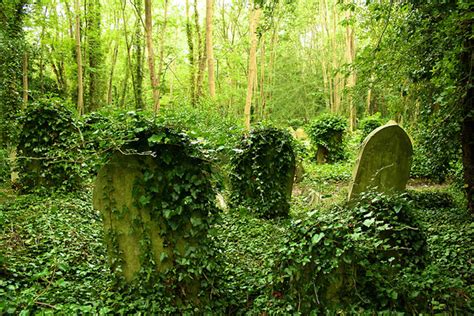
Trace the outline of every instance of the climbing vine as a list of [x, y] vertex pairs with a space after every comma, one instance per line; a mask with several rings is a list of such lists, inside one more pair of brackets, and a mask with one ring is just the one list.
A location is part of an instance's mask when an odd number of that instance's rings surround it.
[[288, 132], [272, 127], [258, 127], [243, 137], [231, 159], [231, 168], [230, 181], [232, 189], [231, 198], [231, 203], [237, 207], [241, 206], [249, 208], [251, 212], [262, 218], [271, 218], [289, 215], [289, 204], [295, 171], [295, 155], [293, 139]]
[[83, 160], [81, 154], [83, 147], [83, 139], [78, 125], [74, 118], [72, 111], [58, 99], [42, 100], [28, 107], [17, 122], [23, 127], [18, 139], [17, 152], [17, 170], [19, 174], [19, 186], [22, 192], [47, 189], [68, 190], [77, 188], [81, 182]]
[[[101, 212], [109, 213], [112, 221], [130, 220], [129, 234], [140, 237], [140, 270], [133, 280], [131, 285], [134, 289], [145, 288], [162, 298], [170, 300], [169, 305], [179, 305], [181, 310], [189, 300], [198, 305], [203, 304], [212, 296], [213, 270], [214, 272], [213, 253], [207, 235], [211, 225], [216, 219], [215, 195], [211, 175], [211, 162], [205, 159], [198, 145], [184, 133], [163, 125], [157, 125], [140, 115], [134, 115], [134, 119], [129, 121], [135, 134], [133, 138], [129, 138], [120, 149], [113, 154], [116, 160], [132, 159], [138, 167], [132, 191], [133, 210], [112, 200], [111, 180], [108, 181], [104, 189], [105, 209]], [[113, 269], [119, 271], [124, 259], [119, 248], [119, 232], [112, 229], [106, 235], [109, 251], [113, 257], [111, 263]], [[119, 282], [120, 286], [130, 283]], [[130, 288], [128, 284], [123, 289]]]
[[318, 162], [335, 162], [344, 158], [344, 148], [343, 137], [347, 127], [347, 123], [343, 117], [332, 114], [326, 113], [317, 117], [310, 125], [309, 130], [309, 134], [311, 141], [316, 148], [316, 154]]

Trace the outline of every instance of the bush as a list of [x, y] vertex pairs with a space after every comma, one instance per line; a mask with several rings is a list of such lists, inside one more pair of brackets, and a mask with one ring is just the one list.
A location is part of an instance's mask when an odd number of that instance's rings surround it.
[[22, 126], [18, 141], [16, 166], [19, 173], [19, 185], [22, 192], [50, 189], [67, 191], [66, 190], [77, 189], [81, 182], [83, 158], [81, 154], [83, 147], [80, 130], [72, 112], [58, 98], [48, 100], [42, 100], [28, 107], [19, 120], [19, 124]]
[[231, 192], [231, 204], [235, 207], [243, 206], [248, 208], [259, 217], [268, 218], [287, 216], [290, 208], [289, 204], [295, 171], [295, 154], [292, 136], [286, 131], [271, 127], [260, 127], [253, 130], [249, 134], [244, 136], [236, 149], [234, 155], [231, 159], [231, 172], [230, 176]]
[[380, 113], [376, 113], [376, 114], [369, 116], [366, 117], [361, 120], [359, 124], [359, 129], [361, 130], [362, 134], [362, 141], [374, 130], [379, 127], [383, 125], [384, 123], [381, 117]]
[[327, 113], [319, 116], [310, 124], [309, 131], [309, 136], [314, 146], [317, 147], [316, 157], [319, 162], [335, 162], [344, 159], [344, 150], [343, 137], [347, 127], [347, 122], [343, 117], [336, 115]]

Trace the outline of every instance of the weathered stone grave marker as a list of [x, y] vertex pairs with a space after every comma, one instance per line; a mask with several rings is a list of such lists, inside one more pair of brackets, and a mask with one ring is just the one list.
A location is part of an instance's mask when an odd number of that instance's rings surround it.
[[[150, 273], [153, 280], [158, 280], [168, 272], [180, 267], [181, 262], [193, 262], [191, 258], [207, 256], [207, 236], [211, 215], [215, 208], [213, 203], [214, 193], [207, 173], [210, 167], [197, 158], [189, 157], [184, 148], [177, 145], [162, 145], [161, 149], [157, 149], [154, 156], [148, 155], [115, 153], [108, 162], [99, 172], [95, 184], [93, 199], [94, 208], [101, 212], [103, 219], [106, 243], [112, 269], [117, 276], [121, 277], [127, 282], [147, 280], [151, 277], [145, 274]], [[192, 275], [187, 287], [192, 296], [198, 292], [199, 275]], [[194, 264], [193, 269], [199, 272], [199, 268]]]
[[348, 197], [349, 201], [356, 199], [363, 192], [372, 189], [385, 193], [398, 192], [404, 190], [409, 177], [413, 151], [411, 141], [407, 133], [399, 125], [394, 122], [389, 122], [388, 124], [380, 127], [371, 132], [363, 142], [354, 168], [352, 180], [349, 187], [349, 193]]

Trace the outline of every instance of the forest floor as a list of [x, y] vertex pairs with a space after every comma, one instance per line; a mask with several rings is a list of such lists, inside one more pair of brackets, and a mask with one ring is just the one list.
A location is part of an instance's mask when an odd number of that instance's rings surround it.
[[[66, 314], [73, 313], [128, 313], [147, 310], [147, 304], [121, 296], [113, 287], [113, 276], [109, 271], [105, 246], [102, 241], [102, 221], [99, 213], [92, 209], [90, 188], [82, 192], [45, 196], [30, 195], [16, 196], [12, 190], [4, 187], [0, 191], [0, 224], [2, 232], [0, 239], [0, 314], [50, 312]], [[294, 195], [289, 219], [273, 220], [258, 219], [248, 214], [228, 210], [221, 213], [221, 218], [210, 234], [219, 255], [219, 261], [223, 269], [217, 286], [225, 302], [216, 307], [230, 314], [243, 313], [258, 313], [268, 307], [268, 290], [273, 282], [275, 265], [279, 250], [287, 240], [292, 220], [314, 209], [323, 209], [346, 199], [351, 170], [349, 162], [332, 165], [306, 164], [307, 176], [294, 187]], [[427, 270], [438, 294], [448, 300], [452, 297], [446, 294], [454, 289], [468, 299], [473, 290], [472, 284], [466, 287], [473, 279], [472, 262], [472, 242], [474, 229], [460, 207], [454, 206], [460, 198], [451, 199], [452, 191], [448, 185], [438, 185], [418, 180], [410, 180], [409, 189], [418, 190], [446, 193], [447, 201], [438, 199], [435, 207], [416, 212], [426, 232], [430, 251], [437, 269]], [[437, 305], [430, 304], [441, 312], [448, 303], [442, 302]], [[295, 306], [286, 307], [288, 313], [296, 313]]]

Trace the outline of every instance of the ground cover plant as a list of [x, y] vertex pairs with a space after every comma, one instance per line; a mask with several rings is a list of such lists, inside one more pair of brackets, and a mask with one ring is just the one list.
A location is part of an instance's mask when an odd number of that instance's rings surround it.
[[[474, 2], [466, 0], [447, 1], [231, 0], [134, 0], [66, 1], [0, 0], [0, 315], [164, 315], [286, 315], [359, 314], [474, 315], [473, 227], [474, 199], [473, 18]], [[403, 142], [393, 130], [403, 132]], [[391, 127], [377, 128], [390, 121]]]

